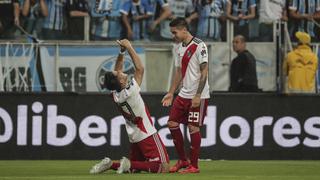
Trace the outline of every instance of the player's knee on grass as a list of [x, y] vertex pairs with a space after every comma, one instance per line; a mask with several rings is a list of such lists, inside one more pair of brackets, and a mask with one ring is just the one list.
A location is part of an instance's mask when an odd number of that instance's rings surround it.
[[200, 128], [196, 126], [189, 124], [188, 125], [190, 135], [191, 134], [195, 133], [201, 130], [200, 129]]
[[167, 123], [169, 129], [170, 128], [175, 128], [179, 126], [179, 123], [178, 123], [174, 121], [169, 120]]

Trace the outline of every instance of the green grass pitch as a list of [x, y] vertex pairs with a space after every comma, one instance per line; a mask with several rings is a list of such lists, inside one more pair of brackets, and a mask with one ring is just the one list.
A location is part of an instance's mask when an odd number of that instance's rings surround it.
[[[151, 174], [147, 173], [127, 174], [116, 174], [115, 171], [110, 170], [105, 173], [97, 175], [90, 175], [88, 172], [91, 166], [100, 161], [64, 160], [53, 160], [49, 161], [45, 160], [23, 160], [25, 161], [15, 160], [10, 161], [4, 160], [0, 160], [0, 180], [68, 180], [72, 179], [83, 180], [127, 180], [125, 179], [133, 180], [164, 180], [168, 179], [183, 180], [200, 180], [204, 179], [215, 180], [243, 180], [271, 180], [320, 180], [320, 161], [239, 161], [200, 161], [200, 168], [201, 172], [198, 174], [184, 174], [184, 175], [176, 173], [172, 174]], [[173, 160], [170, 165], [174, 164]]]

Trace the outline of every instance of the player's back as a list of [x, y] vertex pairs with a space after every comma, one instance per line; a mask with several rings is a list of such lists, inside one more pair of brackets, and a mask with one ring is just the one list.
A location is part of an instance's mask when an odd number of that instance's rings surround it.
[[113, 92], [113, 96], [114, 100], [117, 104], [119, 109], [124, 117], [126, 121], [126, 128], [129, 138], [129, 142], [135, 143], [140, 141], [152, 135], [157, 132], [154, 126], [151, 118], [147, 108], [145, 105], [143, 100], [140, 94], [140, 88], [134, 78], [128, 84], [126, 88], [119, 92]]

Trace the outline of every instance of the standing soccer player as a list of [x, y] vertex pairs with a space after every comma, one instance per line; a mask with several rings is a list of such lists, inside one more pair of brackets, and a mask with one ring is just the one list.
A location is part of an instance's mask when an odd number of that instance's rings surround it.
[[[144, 72], [144, 68], [139, 57], [128, 40], [124, 39], [116, 42], [120, 45], [121, 49], [116, 62], [114, 71], [105, 73], [105, 85], [107, 89], [111, 90], [114, 102], [116, 103], [119, 109], [126, 120], [126, 124], [125, 124], [131, 145], [130, 150], [130, 156], [128, 160], [125, 156], [118, 162], [112, 162], [110, 158], [106, 157], [99, 163], [93, 166], [89, 173], [95, 174], [103, 172], [109, 169], [117, 170], [118, 173], [142, 171], [152, 172], [155, 173], [168, 172], [169, 168], [169, 158], [165, 147], [153, 124], [149, 113], [140, 94], [140, 86], [142, 82]], [[135, 69], [134, 77], [132, 79], [128, 79], [128, 75], [122, 72], [124, 59], [125, 50], [127, 50], [133, 62]]]
[[[179, 159], [175, 165], [170, 168], [170, 172], [191, 173], [199, 173], [198, 161], [201, 141], [200, 127], [203, 125], [203, 121], [206, 114], [208, 103], [208, 99], [210, 98], [208, 80], [207, 78], [208, 74], [208, 57], [207, 48], [204, 42], [199, 39], [192, 36], [188, 30], [188, 24], [184, 18], [176, 18], [170, 22], [170, 30], [175, 41], [180, 43], [176, 49], [177, 57], [175, 60], [175, 64], [176, 68], [172, 84], [169, 91], [162, 100], [163, 106], [169, 106], [172, 104], [174, 93], [182, 81], [182, 86], [179, 93], [174, 102], [170, 112], [168, 124]], [[191, 138], [190, 157], [190, 164], [187, 159], [184, 148], [183, 137], [179, 127], [180, 123], [187, 124]], [[187, 168], [180, 171], [179, 170], [183, 168]]]

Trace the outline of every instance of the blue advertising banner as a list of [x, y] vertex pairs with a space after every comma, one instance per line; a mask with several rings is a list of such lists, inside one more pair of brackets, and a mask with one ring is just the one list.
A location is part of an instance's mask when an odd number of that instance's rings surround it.
[[[113, 70], [119, 50], [118, 46], [106, 46], [102, 45], [98, 46], [61, 46], [39, 45], [34, 44], [24, 45], [6, 44], [4, 45], [0, 45], [0, 69], [3, 69], [0, 73], [0, 91], [11, 92], [98, 92], [106, 91], [103, 86], [104, 72]], [[124, 72], [130, 74], [134, 73], [134, 66], [128, 54], [125, 56]], [[135, 49], [143, 63], [145, 64], [145, 55], [144, 48], [139, 47]], [[145, 79], [142, 86], [142, 92], [145, 88], [146, 84]]]

